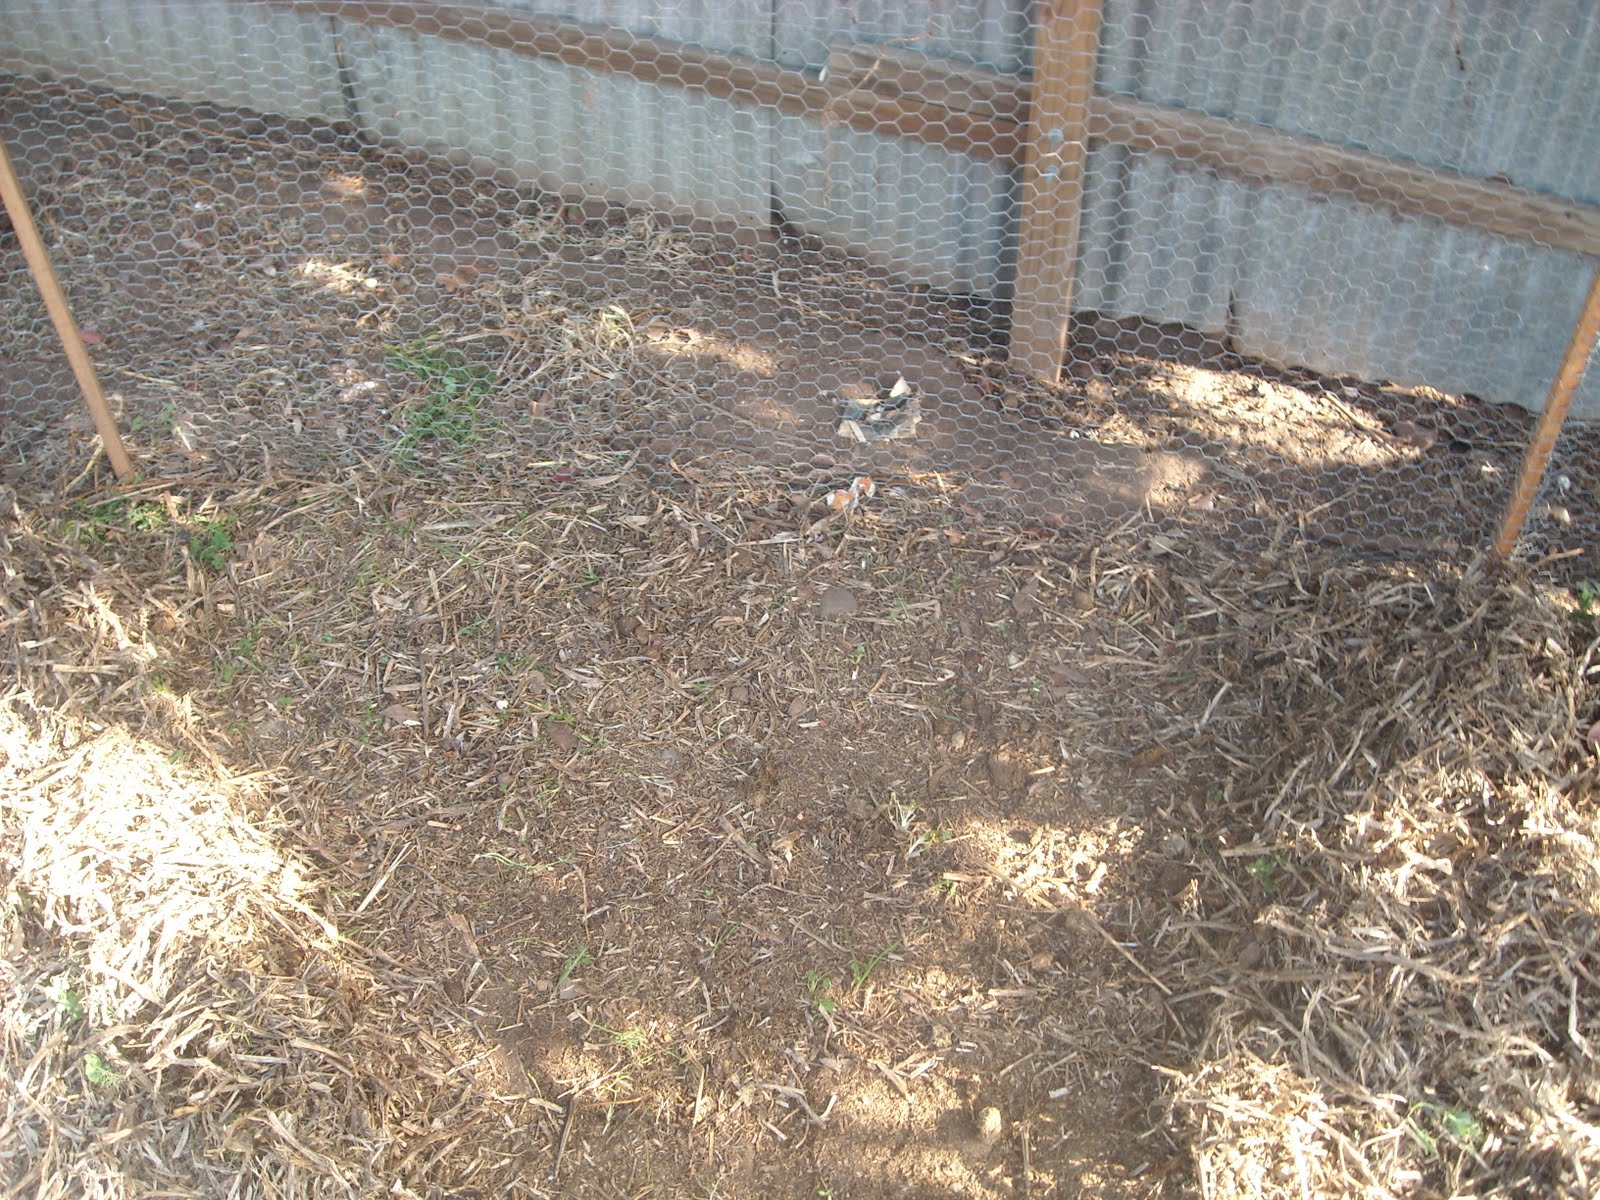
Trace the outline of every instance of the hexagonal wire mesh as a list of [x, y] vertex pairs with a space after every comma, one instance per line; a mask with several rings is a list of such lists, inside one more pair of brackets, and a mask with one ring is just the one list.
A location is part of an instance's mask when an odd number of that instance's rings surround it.
[[[868, 7], [829, 0], [735, 0], [712, 6], [636, 0], [606, 6], [610, 25], [582, 23], [563, 5], [476, 6], [301, 0], [90, 0], [60, 10], [39, 0], [0, 2], [0, 121], [126, 435], [145, 468], [168, 473], [333, 472], [364, 463], [522, 478], [550, 470], [638, 467], [730, 481], [765, 472], [817, 497], [866, 473], [884, 488], [930, 489], [1029, 526], [1102, 528], [1146, 520], [1158, 536], [1207, 532], [1258, 548], [1296, 539], [1355, 554], [1459, 555], [1487, 544], [1600, 251], [1600, 128], [1590, 87], [1600, 43], [1558, 4], [1539, 5], [1515, 35], [1458, 6], [1077, 4], [1060, 14], [1015, 0]], [[5, 239], [2, 466], [12, 479], [59, 490], [80, 474], [91, 429], [16, 249]], [[1539, 555], [1594, 546], [1595, 437], [1570, 424], [1536, 516]], [[1600, 414], [1600, 385], [1588, 380], [1577, 411]]]

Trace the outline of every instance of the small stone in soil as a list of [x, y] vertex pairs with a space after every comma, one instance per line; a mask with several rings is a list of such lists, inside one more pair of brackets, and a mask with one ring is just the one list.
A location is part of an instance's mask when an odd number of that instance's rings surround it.
[[977, 1122], [979, 1137], [987, 1145], [994, 1145], [1000, 1137], [1003, 1130], [1003, 1119], [1000, 1110], [993, 1106], [987, 1106], [980, 1111]]
[[858, 610], [858, 604], [855, 594], [849, 589], [840, 585], [829, 585], [822, 593], [819, 603], [819, 611], [822, 618], [828, 619], [852, 615]]

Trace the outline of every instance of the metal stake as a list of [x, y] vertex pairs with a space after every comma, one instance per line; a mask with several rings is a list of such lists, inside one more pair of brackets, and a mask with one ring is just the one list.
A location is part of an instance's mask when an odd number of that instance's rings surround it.
[[33, 277], [42, 295], [60, 341], [101, 439], [106, 456], [119, 480], [128, 480], [134, 472], [78, 328], [25, 198], [3, 139], [0, 139], [0, 198], [9, 214]]
[[1566, 415], [1600, 331], [1600, 269], [1597, 269], [1569, 343], [1532, 436], [1494, 546], [1495, 554], [1504, 560], [1510, 556], [1526, 522], [1529, 511], [1545, 472]]

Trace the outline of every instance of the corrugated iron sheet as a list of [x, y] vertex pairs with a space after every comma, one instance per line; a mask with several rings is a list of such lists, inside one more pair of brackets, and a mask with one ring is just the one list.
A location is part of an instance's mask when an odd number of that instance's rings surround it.
[[328, 122], [347, 119], [330, 25], [325, 18], [304, 16], [262, 4], [221, 4], [208, 0], [6, 0], [0, 4], [0, 69], [28, 75], [44, 71], [115, 90], [251, 109], [258, 112]]
[[[777, 125], [774, 190], [786, 221], [907, 276], [948, 290], [994, 295], [1009, 275], [1008, 248], [1012, 236], [1015, 184], [1007, 164], [979, 161], [938, 147], [787, 118]], [[774, 20], [775, 56], [786, 65], [816, 70], [824, 66], [834, 39], [875, 44], [890, 43], [923, 53], [1017, 73], [1028, 61], [1030, 45], [1029, 5], [1023, 0], [926, 0], [917, 4], [859, 3], [848, 0], [777, 0]]]
[[[1295, 189], [1250, 187], [1108, 146], [1090, 154], [1078, 303], [1107, 313], [1182, 321], [1216, 333], [1231, 329], [1242, 351], [1279, 361], [1540, 406], [1595, 265], [1579, 256]], [[1106, 9], [1098, 77], [1101, 89], [1247, 120], [1284, 130], [1590, 201], [1600, 197], [1600, 11], [1575, 0], [1443, 6], [1397, 5], [1375, 0], [1317, 0], [1272, 4], [1111, 0]], [[1600, 379], [1592, 372], [1578, 396], [1577, 412], [1600, 417]]]
[[[343, 30], [360, 122], [383, 138], [491, 162], [551, 190], [759, 224], [770, 219], [769, 177], [772, 115], [767, 111], [512, 52], [419, 36], [408, 31], [345, 25]], [[712, 49], [749, 52], [751, 39], [766, 40], [765, 24], [753, 21], [750, 4], [698, 5], [665, 11], [647, 0], [604, 5], [606, 18], [629, 32], [697, 42]], [[569, 17], [579, 15], [551, 5], [505, 5], [530, 12]], [[598, 14], [586, 9], [581, 18], [592, 23]]]

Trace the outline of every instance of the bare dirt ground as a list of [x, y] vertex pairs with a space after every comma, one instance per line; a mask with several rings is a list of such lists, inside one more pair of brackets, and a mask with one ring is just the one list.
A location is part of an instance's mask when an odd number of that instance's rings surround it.
[[[130, 151], [121, 126], [68, 169], [47, 136], [27, 149], [47, 229], [147, 480], [111, 487], [83, 430], [52, 423], [48, 339], [14, 246], [3, 247], [7, 399], [0, 649], [13, 672], [0, 704], [6, 1107], [0, 1121], [0, 1175], [15, 1194], [749, 1196], [1585, 1195], [1600, 1168], [1594, 781], [1600, 688], [1593, 595], [1470, 561], [1525, 438], [1525, 420], [1470, 400], [1267, 371], [1106, 326], [1083, 330], [1080, 376], [1057, 392], [1009, 377], [955, 302], [816, 270], [816, 251], [672, 230], [638, 213], [593, 216], [459, 181], [325, 141], [151, 127]], [[913, 376], [932, 403], [917, 437], [855, 453], [834, 435], [837, 387], [888, 370]], [[1549, 550], [1581, 549], [1593, 482], [1568, 458]], [[842, 514], [817, 501], [865, 469], [878, 493]], [[1416, 498], [1414, 512], [1372, 503], [1373, 488]]]

